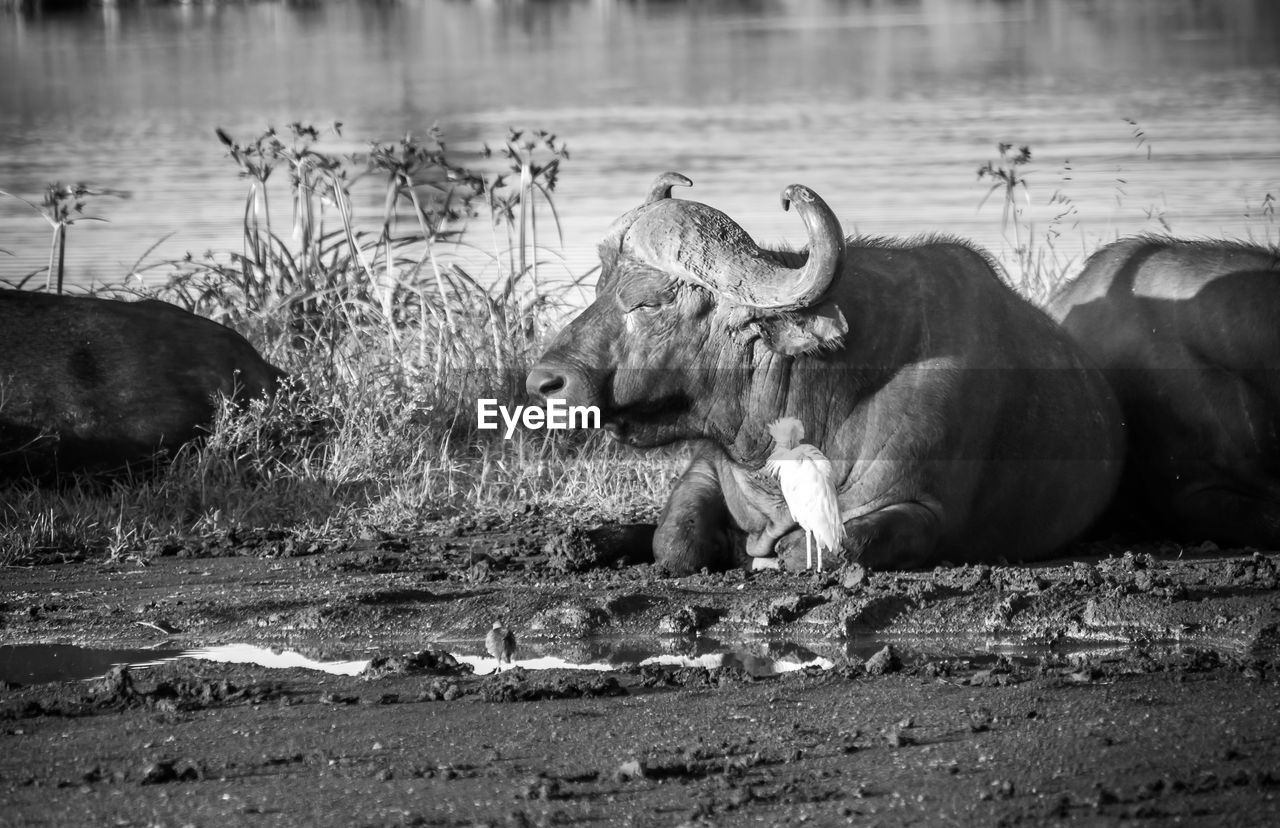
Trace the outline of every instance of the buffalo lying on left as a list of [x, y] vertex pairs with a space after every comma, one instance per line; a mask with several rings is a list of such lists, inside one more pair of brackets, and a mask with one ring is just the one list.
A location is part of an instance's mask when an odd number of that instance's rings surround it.
[[272, 392], [285, 374], [265, 361], [243, 337], [227, 327], [159, 301], [130, 302], [0, 289], [0, 480], [31, 478], [45, 480], [71, 473], [121, 472], [131, 465], [149, 464], [158, 452], [171, 452], [198, 435], [212, 422], [218, 393], [239, 401]]

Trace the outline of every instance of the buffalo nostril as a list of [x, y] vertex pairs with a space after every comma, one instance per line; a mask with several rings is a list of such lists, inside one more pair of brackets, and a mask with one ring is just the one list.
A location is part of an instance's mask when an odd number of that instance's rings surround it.
[[532, 395], [540, 395], [545, 398], [549, 398], [564, 389], [567, 383], [566, 377], [561, 373], [542, 368], [535, 368], [529, 374], [526, 384], [526, 390]]

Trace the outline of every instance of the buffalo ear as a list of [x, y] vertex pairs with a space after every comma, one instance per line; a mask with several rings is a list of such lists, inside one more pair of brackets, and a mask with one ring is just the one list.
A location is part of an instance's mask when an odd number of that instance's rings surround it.
[[790, 356], [836, 350], [843, 346], [844, 336], [848, 330], [848, 324], [839, 307], [830, 300], [800, 311], [756, 320], [762, 337], [768, 347], [778, 353]]

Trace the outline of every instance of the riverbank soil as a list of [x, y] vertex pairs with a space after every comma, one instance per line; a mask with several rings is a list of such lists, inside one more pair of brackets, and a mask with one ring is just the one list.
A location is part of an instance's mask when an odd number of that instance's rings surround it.
[[[111, 649], [241, 643], [288, 647], [318, 658], [374, 658], [360, 676], [183, 660], [86, 681], [6, 687], [0, 699], [0, 825], [365, 825], [1114, 824], [1280, 825], [1280, 603], [1277, 556], [1241, 550], [1112, 544], [1079, 548], [1077, 559], [1033, 567], [958, 567], [906, 573], [870, 573], [854, 567], [823, 575], [737, 572], [670, 578], [644, 563], [645, 529], [617, 526], [589, 532], [530, 514], [490, 521], [441, 520], [412, 538], [380, 536], [302, 547], [266, 536], [176, 541], [128, 560], [40, 562], [0, 571], [0, 644], [67, 643]], [[479, 676], [447, 653], [482, 655], [483, 635], [497, 618], [516, 630], [522, 659], [542, 654], [615, 664], [609, 672], [512, 670]], [[757, 678], [731, 658], [718, 668], [641, 665], [647, 655], [711, 650], [797, 660], [823, 656], [836, 666]]]

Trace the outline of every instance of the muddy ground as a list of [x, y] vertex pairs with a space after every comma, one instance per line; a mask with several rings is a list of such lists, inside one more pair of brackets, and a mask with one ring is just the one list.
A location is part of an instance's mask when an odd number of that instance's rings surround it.
[[[186, 660], [89, 681], [6, 687], [0, 695], [0, 825], [386, 825], [1093, 824], [1280, 825], [1280, 556], [1247, 551], [1111, 543], [1077, 548], [1076, 559], [1035, 567], [959, 567], [907, 573], [868, 573], [856, 567], [824, 575], [738, 572], [669, 578], [644, 562], [645, 530], [618, 526], [587, 533], [530, 513], [496, 518], [440, 518], [407, 539], [371, 532], [360, 542], [299, 544], [267, 534], [170, 542], [113, 563], [37, 561], [0, 571], [0, 644], [67, 643], [110, 648], [252, 643], [296, 649], [318, 658], [382, 655], [365, 675], [353, 677]], [[482, 654], [484, 634], [496, 617], [516, 629], [522, 657], [542, 653], [618, 665], [610, 672], [514, 670], [479, 676], [444, 653]], [[756, 679], [734, 666], [715, 669], [635, 666], [646, 655], [728, 649], [786, 658], [826, 657], [836, 666]]]

